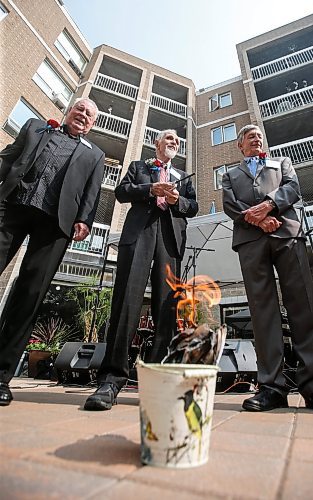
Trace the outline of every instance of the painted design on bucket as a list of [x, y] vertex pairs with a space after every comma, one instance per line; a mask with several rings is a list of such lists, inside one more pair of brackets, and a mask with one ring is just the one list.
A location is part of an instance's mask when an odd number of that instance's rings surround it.
[[[205, 380], [201, 379], [193, 388], [185, 392], [182, 396], [176, 399], [184, 401], [183, 409], [189, 433], [185, 435], [183, 441], [168, 449], [167, 452], [167, 464], [173, 463], [177, 464], [197, 446], [198, 448], [198, 455], [199, 461], [201, 457], [203, 429], [210, 421], [213, 415], [207, 413], [203, 414], [201, 407], [208, 408], [207, 402], [209, 395], [208, 389]], [[171, 441], [175, 441], [175, 427], [173, 424], [169, 436]], [[204, 398], [206, 401], [203, 407]]]
[[153, 431], [151, 421], [148, 416], [146, 411], [140, 407], [140, 418], [141, 438], [141, 442], [145, 445], [142, 446], [141, 455], [142, 460], [147, 461], [151, 461], [151, 451], [150, 447], [146, 445], [146, 440], [153, 441], [158, 441], [158, 437], [156, 435]]

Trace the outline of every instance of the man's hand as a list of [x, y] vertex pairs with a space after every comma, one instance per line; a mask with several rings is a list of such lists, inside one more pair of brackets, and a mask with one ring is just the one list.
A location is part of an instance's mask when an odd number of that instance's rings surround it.
[[177, 201], [179, 197], [179, 193], [177, 189], [175, 187], [174, 189], [170, 191], [168, 190], [164, 190], [165, 201], [170, 205], [174, 205]]
[[264, 220], [267, 215], [273, 210], [273, 207], [267, 202], [269, 201], [263, 201], [263, 202], [248, 209], [242, 212], [244, 215], [244, 220], [249, 223], [253, 225], [259, 226], [260, 222]]
[[161, 197], [166, 196], [166, 192], [172, 192], [176, 189], [174, 183], [168, 182], [157, 182], [152, 184], [151, 189], [150, 191], [153, 196], [157, 196]]
[[74, 224], [74, 228], [75, 230], [73, 238], [74, 241], [83, 241], [89, 234], [90, 233], [89, 228], [85, 223], [79, 222]]
[[260, 222], [258, 227], [259, 227], [266, 233], [271, 233], [277, 230], [282, 224], [279, 220], [272, 216], [268, 216]]

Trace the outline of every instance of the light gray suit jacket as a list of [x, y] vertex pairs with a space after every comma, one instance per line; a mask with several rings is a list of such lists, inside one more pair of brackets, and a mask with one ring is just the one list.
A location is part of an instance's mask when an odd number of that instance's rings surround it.
[[273, 200], [277, 207], [271, 214], [283, 223], [279, 229], [272, 233], [267, 233], [269, 237], [288, 238], [296, 237], [306, 238], [293, 206], [300, 198], [300, 189], [297, 176], [289, 157], [284, 158], [266, 159], [265, 165], [259, 165], [257, 170], [256, 177], [254, 178], [244, 160], [240, 166], [234, 168], [225, 173], [222, 180], [223, 192], [223, 204], [225, 213], [234, 220], [233, 241], [233, 249], [236, 250], [239, 245], [259, 239], [264, 234], [263, 230], [244, 221], [242, 211], [256, 205], [269, 198]]

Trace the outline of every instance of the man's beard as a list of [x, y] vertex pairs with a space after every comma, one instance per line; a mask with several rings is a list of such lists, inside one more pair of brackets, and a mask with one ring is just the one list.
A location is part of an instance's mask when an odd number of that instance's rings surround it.
[[177, 152], [176, 151], [171, 149], [167, 147], [165, 149], [165, 154], [168, 158], [172, 159], [176, 156]]

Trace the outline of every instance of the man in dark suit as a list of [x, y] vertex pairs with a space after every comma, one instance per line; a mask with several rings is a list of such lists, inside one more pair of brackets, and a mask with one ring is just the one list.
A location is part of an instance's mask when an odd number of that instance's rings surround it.
[[89, 234], [96, 211], [103, 175], [104, 154], [99, 148], [85, 140], [84, 136], [91, 128], [97, 116], [97, 108], [94, 102], [88, 99], [82, 98], [75, 101], [73, 107], [69, 109], [63, 127], [53, 120], [46, 123], [41, 120], [31, 119], [26, 122], [15, 141], [4, 149], [0, 154], [1, 163], [0, 172], [0, 274], [5, 269], [15, 255], [26, 236], [29, 235], [29, 240], [16, 282], [3, 311], [0, 321], [0, 405], [5, 406], [11, 403], [12, 397], [8, 384], [14, 374], [16, 367], [29, 339], [36, 317], [37, 312], [71, 239], [83, 241]]
[[259, 393], [243, 402], [243, 408], [249, 411], [265, 411], [282, 407], [288, 407], [286, 381], [282, 371], [284, 356], [283, 335], [279, 302], [274, 271], [275, 267], [278, 276], [283, 302], [287, 310], [293, 345], [298, 361], [296, 378], [298, 387], [305, 400], [306, 406], [313, 409], [313, 282], [306, 251], [305, 236], [293, 206], [300, 198], [299, 182], [289, 157], [269, 159], [262, 151], [263, 135], [259, 128], [253, 125], [247, 125], [241, 129], [238, 135], [238, 145], [244, 156], [241, 165], [229, 170], [223, 177], [224, 211], [234, 220], [233, 249], [238, 252], [250, 309], [255, 340], [258, 368]]
[[99, 389], [86, 400], [85, 410], [109, 410], [116, 401], [117, 394], [127, 381], [129, 373], [128, 358], [128, 351], [138, 326], [143, 298], [149, 275], [152, 261], [151, 278], [152, 293], [151, 298], [151, 311], [155, 329], [155, 334], [149, 362], [160, 362], [167, 352], [167, 347], [176, 331], [176, 311], [171, 290], [166, 281], [166, 265], [178, 278], [185, 248], [187, 217], [194, 217], [198, 210], [195, 193], [190, 179], [183, 181], [186, 173], [175, 168], [171, 162], [178, 150], [179, 139], [175, 130], [166, 130], [159, 133], [156, 142], [156, 158], [144, 161], [135, 161], [131, 163], [125, 177], [115, 191], [117, 200], [122, 203], [131, 203], [131, 207], [127, 214], [120, 240], [117, 264], [117, 274], [113, 293], [110, 323], [107, 339], [106, 353], [98, 374]]

